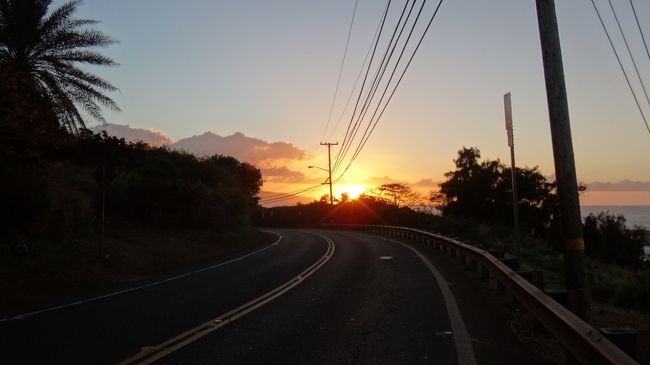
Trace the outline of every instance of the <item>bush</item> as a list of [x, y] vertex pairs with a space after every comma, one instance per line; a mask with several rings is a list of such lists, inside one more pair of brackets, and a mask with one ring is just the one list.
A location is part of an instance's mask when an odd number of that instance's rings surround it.
[[602, 212], [597, 215], [591, 214], [586, 217], [584, 224], [584, 231], [585, 247], [587, 256], [593, 258], [609, 263], [613, 263], [634, 268], [638, 268], [642, 266], [643, 247], [645, 240], [645, 232], [640, 226], [633, 229], [627, 229], [625, 225], [626, 221], [623, 215], [611, 215], [605, 212]]
[[34, 164], [4, 165], [4, 173], [0, 179], [0, 187], [3, 197], [0, 207], [0, 230], [8, 233], [15, 238], [48, 239], [84, 235], [92, 231], [95, 220], [95, 210], [93, 206], [93, 192], [97, 189], [88, 172], [74, 165], [65, 163], [48, 163], [46, 164]]
[[590, 260], [588, 266], [588, 278], [591, 295], [599, 299], [614, 305], [647, 310], [650, 309], [650, 269], [636, 270], [628, 268], [606, 264], [594, 260]]

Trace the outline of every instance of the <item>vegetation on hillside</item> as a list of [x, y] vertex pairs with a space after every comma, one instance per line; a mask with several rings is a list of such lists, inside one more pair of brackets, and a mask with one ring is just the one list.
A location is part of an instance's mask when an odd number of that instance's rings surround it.
[[86, 65], [109, 67], [115, 65], [115, 61], [97, 51], [115, 42], [112, 38], [94, 29], [95, 20], [73, 18], [80, 1], [69, 2], [50, 10], [51, 0], [0, 0], [0, 187], [3, 197], [0, 207], [0, 240], [8, 246], [24, 251], [38, 242], [85, 239], [94, 236], [104, 213], [110, 219], [126, 218], [132, 221], [164, 228], [193, 228], [225, 230], [235, 227], [248, 227], [262, 181], [260, 171], [254, 166], [230, 157], [217, 155], [206, 158], [197, 158], [189, 154], [151, 147], [142, 143], [131, 143], [105, 134], [94, 134], [85, 128], [85, 115], [103, 123], [102, 108], [119, 110], [118, 106], [103, 93], [117, 90], [111, 83], [79, 67]]

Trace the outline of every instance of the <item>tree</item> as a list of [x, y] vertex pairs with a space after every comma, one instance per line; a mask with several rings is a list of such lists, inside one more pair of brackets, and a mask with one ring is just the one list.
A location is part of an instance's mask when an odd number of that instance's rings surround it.
[[96, 20], [72, 18], [81, 1], [71, 1], [48, 13], [52, 0], [0, 0], [0, 123], [10, 125], [34, 122], [36, 128], [53, 117], [61, 126], [74, 133], [85, 126], [81, 110], [100, 122], [105, 122], [102, 113], [102, 106], [119, 111], [117, 104], [103, 93], [118, 90], [112, 84], [98, 76], [80, 69], [77, 65], [82, 64], [109, 67], [117, 65], [112, 59], [94, 50], [98, 47], [106, 47], [116, 42], [111, 37], [87, 27], [97, 24]]
[[441, 184], [439, 193], [444, 196], [444, 202], [442, 208], [443, 213], [446, 214], [478, 219], [488, 219], [492, 216], [495, 199], [494, 192], [500, 177], [500, 163], [496, 161], [485, 161], [479, 164], [480, 152], [476, 147], [469, 148], [463, 147], [458, 153], [458, 158], [454, 160], [457, 170], [444, 173], [447, 180]]
[[[469, 148], [463, 147], [458, 153], [458, 158], [454, 160], [457, 170], [447, 172], [444, 176], [448, 179], [440, 185], [440, 191], [430, 193], [430, 200], [438, 205], [444, 214], [479, 220], [487, 222], [508, 225], [512, 224], [512, 208], [511, 169], [501, 164], [499, 160], [491, 160], [479, 161], [481, 155], [479, 149], [474, 147]], [[516, 168], [516, 176], [518, 187], [518, 207], [520, 215], [521, 226], [526, 230], [540, 232], [550, 229], [553, 221], [557, 216], [557, 209], [558, 203], [555, 195], [554, 184], [547, 181], [537, 167], [529, 168]]]
[[394, 205], [399, 207], [399, 205], [402, 200], [409, 199], [413, 196], [413, 192], [412, 188], [408, 185], [403, 183], [388, 183], [380, 186], [376, 189], [382, 194], [387, 194], [392, 201]]
[[642, 262], [643, 248], [645, 240], [645, 233], [643, 228], [638, 226], [631, 229], [626, 229], [626, 219], [621, 215], [612, 215], [606, 212], [602, 212], [597, 215], [591, 214], [585, 218], [584, 227], [584, 233], [586, 253], [589, 257], [596, 258], [605, 262], [618, 264], [635, 268], [639, 268]]

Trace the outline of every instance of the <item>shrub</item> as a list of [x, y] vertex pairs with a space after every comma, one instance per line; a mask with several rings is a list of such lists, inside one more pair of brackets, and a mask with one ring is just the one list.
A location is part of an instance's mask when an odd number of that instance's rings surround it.
[[633, 308], [649, 310], [650, 306], [650, 269], [636, 270], [618, 266], [605, 264], [594, 260], [590, 260], [588, 266], [588, 278], [591, 295], [610, 304]]
[[639, 227], [632, 229], [627, 229], [625, 225], [626, 221], [623, 215], [611, 215], [605, 212], [602, 212], [597, 215], [591, 214], [586, 217], [584, 224], [584, 235], [586, 252], [587, 256], [609, 263], [636, 268], [640, 267], [642, 263], [643, 247], [645, 240], [645, 233], [643, 229]]

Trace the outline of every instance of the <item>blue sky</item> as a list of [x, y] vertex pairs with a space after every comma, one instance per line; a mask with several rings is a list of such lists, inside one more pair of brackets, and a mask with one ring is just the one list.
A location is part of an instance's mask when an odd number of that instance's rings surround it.
[[[121, 41], [106, 51], [122, 66], [100, 72], [122, 90], [115, 98], [124, 112], [107, 114], [109, 122], [163, 130], [175, 139], [211, 131], [224, 136], [236, 132], [270, 141], [285, 141], [311, 152], [319, 143], [326, 124], [354, 4], [354, 0], [320, 1], [260, 1], [84, 0], [78, 15], [103, 21], [99, 28]], [[412, 181], [428, 178], [441, 181], [461, 146], [479, 146], [484, 157], [510, 161], [503, 121], [503, 93], [512, 92], [517, 161], [528, 166], [539, 165], [545, 175], [553, 174], [552, 152], [534, 1], [497, 0], [489, 1], [445, 1], [421, 49], [374, 134], [350, 173], [350, 181], [376, 175]], [[633, 180], [650, 181], [650, 139], [589, 0], [556, 1], [564, 56], [578, 175], [583, 182]], [[386, 2], [373, 0], [360, 0], [334, 114], [340, 115], [360, 67]], [[613, 0], [646, 82], [650, 84], [650, 62], [645, 53], [627, 0]], [[650, 38], [650, 2], [634, 1], [646, 36]], [[610, 31], [615, 32], [619, 52], [625, 52], [605, 0], [596, 1], [606, 17]], [[316, 163], [323, 161], [323, 150], [314, 150]], [[342, 139], [341, 126], [331, 139]], [[650, 106], [644, 105], [644, 112], [650, 118]]]

